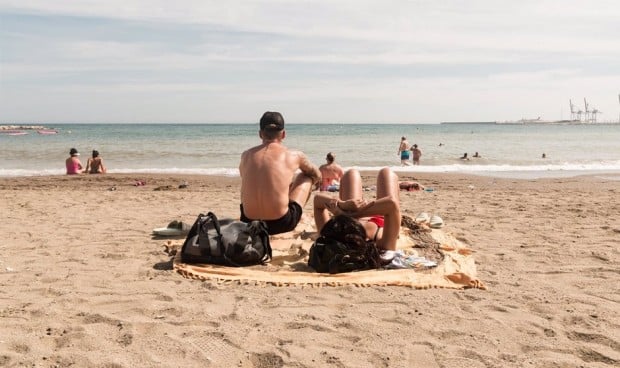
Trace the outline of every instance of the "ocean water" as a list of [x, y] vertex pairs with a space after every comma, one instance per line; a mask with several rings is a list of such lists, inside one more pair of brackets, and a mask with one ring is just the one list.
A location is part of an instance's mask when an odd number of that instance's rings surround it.
[[[515, 177], [531, 177], [566, 176], [597, 173], [620, 174], [620, 124], [572, 125], [430, 124], [287, 124], [285, 143], [290, 148], [303, 150], [316, 165], [324, 163], [326, 153], [332, 151], [336, 156], [336, 161], [346, 168], [352, 167], [371, 170], [389, 166], [400, 172], [452, 172]], [[83, 165], [94, 148], [99, 151], [110, 173], [169, 173], [237, 176], [240, 155], [245, 149], [260, 143], [257, 123], [251, 124], [69, 124], [52, 126], [60, 132], [54, 135], [42, 135], [30, 130], [28, 135], [14, 136], [0, 134], [0, 176], [64, 175], [64, 162], [71, 147], [78, 148]], [[406, 136], [410, 144], [417, 143], [423, 153], [420, 166], [401, 166], [397, 151], [401, 136]], [[477, 151], [482, 157], [463, 161], [459, 159], [466, 151], [470, 157]], [[547, 159], [541, 157], [545, 152]]]

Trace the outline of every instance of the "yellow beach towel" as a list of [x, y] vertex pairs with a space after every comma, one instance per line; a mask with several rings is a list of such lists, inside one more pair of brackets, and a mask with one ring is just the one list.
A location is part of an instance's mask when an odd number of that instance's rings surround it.
[[[384, 286], [405, 286], [419, 289], [436, 288], [451, 288], [455, 289], [470, 288], [487, 289], [476, 276], [476, 267], [472, 250], [452, 236], [440, 229], [430, 229], [418, 226], [409, 218], [404, 216], [397, 248], [408, 254], [424, 257], [437, 263], [436, 267], [425, 269], [408, 269], [370, 270], [337, 274], [323, 274], [314, 272], [307, 264], [309, 248], [312, 244], [311, 235], [315, 234], [311, 218], [304, 218], [295, 231], [271, 237], [273, 258], [270, 264], [239, 268], [207, 264], [190, 264], [182, 263], [179, 251], [173, 260], [174, 269], [184, 277], [201, 280], [211, 280], [221, 283], [232, 282], [246, 284], [286, 286], [305, 286], [314, 287], [348, 285], [363, 286], [379, 285]], [[172, 247], [180, 249], [181, 245], [173, 243]]]

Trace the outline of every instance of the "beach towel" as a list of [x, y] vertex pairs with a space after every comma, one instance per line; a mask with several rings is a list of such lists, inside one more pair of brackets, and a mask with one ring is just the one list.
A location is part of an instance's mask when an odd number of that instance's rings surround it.
[[[450, 288], [454, 289], [475, 288], [486, 289], [485, 285], [476, 277], [476, 268], [473, 250], [443, 229], [432, 229], [416, 224], [410, 217], [404, 216], [397, 248], [406, 254], [428, 260], [438, 266], [397, 269], [370, 270], [336, 274], [323, 274], [315, 272], [307, 265], [309, 249], [317, 235], [313, 225], [313, 219], [305, 214], [295, 231], [270, 237], [274, 256], [269, 264], [240, 268], [203, 264], [187, 264], [182, 262], [179, 253], [173, 258], [173, 269], [185, 278], [222, 283], [285, 286], [317, 287], [351, 285], [358, 286], [404, 286], [418, 289], [439, 288]], [[169, 243], [167, 247], [180, 249], [180, 245]]]

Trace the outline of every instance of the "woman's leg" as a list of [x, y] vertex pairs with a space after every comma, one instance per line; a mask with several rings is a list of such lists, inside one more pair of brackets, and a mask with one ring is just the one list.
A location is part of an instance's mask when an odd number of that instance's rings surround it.
[[380, 232], [377, 241], [377, 245], [380, 249], [391, 250], [395, 250], [397, 241], [400, 231], [401, 218], [400, 205], [400, 201], [399, 197], [400, 193], [398, 180], [398, 176], [388, 168], [384, 168], [378, 172], [377, 181], [377, 201], [386, 201], [384, 214], [385, 222], [382, 234]]
[[361, 176], [358, 170], [354, 169], [351, 169], [346, 171], [342, 178], [340, 182], [339, 192], [339, 196], [342, 201], [353, 199], [363, 199], [362, 182]]
[[[368, 203], [354, 214], [355, 217], [363, 217], [375, 215], [380, 215], [384, 216], [385, 221], [383, 229], [379, 230], [376, 241], [378, 248], [385, 250], [395, 250], [400, 230], [401, 216], [400, 212], [399, 187], [397, 175], [388, 168], [382, 168], [377, 175], [377, 200]], [[375, 236], [371, 233], [373, 228], [370, 223], [366, 228], [370, 240]]]
[[347, 211], [347, 200], [349, 205], [353, 205], [360, 202], [363, 197], [361, 176], [359, 171], [350, 168], [341, 179], [340, 184], [339, 193], [340, 201], [328, 193], [324, 192], [320, 192], [315, 195], [313, 205], [314, 218], [317, 231], [321, 230], [323, 226], [330, 218], [330, 212]]
[[388, 168], [383, 168], [378, 172], [377, 179], [377, 200], [386, 197], [391, 197], [399, 203], [399, 198], [400, 190], [399, 185], [398, 176]]

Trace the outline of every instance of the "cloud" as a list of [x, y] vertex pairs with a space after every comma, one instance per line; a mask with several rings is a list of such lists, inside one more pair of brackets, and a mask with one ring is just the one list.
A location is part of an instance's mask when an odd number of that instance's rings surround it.
[[[620, 8], [616, 1], [601, 1], [591, 4], [575, 1], [489, 1], [445, 2], [423, 1], [247, 1], [231, 2], [209, 1], [52, 1], [5, 0], [0, 7], [1, 108], [12, 119], [33, 119], [32, 102], [40, 103], [37, 114], [63, 117], [63, 112], [54, 111], [54, 104], [42, 102], [53, 92], [56, 106], [78, 101], [88, 107], [81, 114], [122, 119], [159, 116], [165, 120], [181, 108], [187, 120], [213, 119], [240, 120], [262, 104], [277, 101], [297, 112], [299, 119], [329, 121], [330, 114], [342, 121], [385, 117], [390, 121], [441, 120], [441, 116], [461, 115], [460, 120], [481, 119], [492, 115], [513, 116], [527, 110], [556, 113], [570, 94], [587, 94], [602, 100], [602, 93], [611, 94], [608, 102], [600, 102], [604, 109], [613, 111], [618, 83], [620, 51], [617, 46], [617, 24]], [[493, 100], [493, 105], [480, 109], [471, 106]], [[141, 111], [121, 112], [129, 106], [141, 106]], [[237, 103], [237, 111], [217, 107], [215, 103], [228, 107]], [[64, 115], [79, 120], [78, 110]], [[139, 99], [159, 102], [155, 107]], [[208, 111], [200, 105], [211, 100]], [[528, 94], [527, 104], [518, 94]]]

